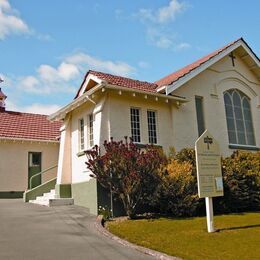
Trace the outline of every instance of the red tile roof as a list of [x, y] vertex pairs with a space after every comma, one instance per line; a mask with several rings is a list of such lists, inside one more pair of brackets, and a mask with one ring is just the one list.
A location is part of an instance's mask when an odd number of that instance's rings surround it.
[[34, 114], [17, 112], [9, 111], [0, 111], [0, 138], [26, 139], [34, 140], [49, 141], [57, 141], [60, 134], [59, 130], [61, 126], [61, 122], [51, 122], [48, 120], [46, 115]]
[[219, 49], [211, 53], [192, 63], [182, 68], [181, 69], [166, 76], [157, 81], [153, 82], [156, 84], [160, 87], [162, 86], [169, 85], [173, 83], [179, 79], [192, 71], [200, 66], [204, 63], [213, 58], [226, 49], [234, 44], [240, 40], [244, 40], [241, 38], [238, 39]]
[[[106, 81], [108, 84], [117, 85], [117, 86], [129, 88], [149, 92], [157, 93], [156, 88], [158, 87], [157, 84], [153, 83], [148, 83], [150, 82], [136, 80], [129, 78], [118, 76], [102, 72], [91, 70], [90, 69], [87, 73], [83, 82], [85, 81], [86, 77], [90, 74], [91, 74], [97, 77], [102, 80]], [[77, 98], [81, 89], [83, 85], [83, 83], [80, 88], [77, 93], [77, 94], [75, 98]]]
[[179, 70], [168, 75], [153, 83], [131, 79], [125, 77], [117, 76], [106, 73], [90, 70], [86, 74], [83, 82], [77, 93], [76, 98], [79, 96], [79, 93], [82, 88], [86, 78], [90, 74], [94, 75], [110, 84], [128, 88], [146, 91], [156, 93], [158, 88], [165, 85], [169, 85], [173, 83], [182, 77], [186, 75], [203, 64], [216, 56], [229, 47], [241, 40], [247, 45], [247, 43], [242, 39], [244, 38], [240, 38], [236, 40], [219, 49], [188, 65]]

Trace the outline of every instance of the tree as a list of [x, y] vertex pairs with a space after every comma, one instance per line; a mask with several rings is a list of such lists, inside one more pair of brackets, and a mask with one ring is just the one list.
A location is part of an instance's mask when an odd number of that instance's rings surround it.
[[101, 153], [100, 148], [96, 145], [93, 149], [86, 151], [88, 161], [86, 163], [88, 169], [92, 171], [92, 177], [96, 178], [101, 185], [105, 188], [111, 189], [111, 192], [117, 195], [122, 201], [126, 214], [131, 218], [135, 215], [138, 205], [151, 195], [160, 181], [160, 167], [166, 163], [166, 158], [163, 154], [162, 150], [154, 147], [155, 146], [148, 146], [142, 150], [137, 147], [132, 141], [128, 142], [128, 138], [125, 138], [125, 142], [121, 141], [117, 142], [112, 140], [109, 142], [105, 141], [103, 145], [104, 147], [104, 153]]

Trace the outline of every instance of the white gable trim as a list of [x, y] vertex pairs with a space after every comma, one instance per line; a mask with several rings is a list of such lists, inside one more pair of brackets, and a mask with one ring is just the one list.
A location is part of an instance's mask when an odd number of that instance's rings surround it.
[[166, 95], [167, 95], [174, 91], [187, 82], [214, 64], [220, 60], [239, 47], [242, 46], [247, 52], [254, 61], [259, 68], [260, 66], [260, 62], [255, 55], [245, 43], [243, 40], [239, 40], [239, 41], [228, 47], [220, 53], [218, 54], [214, 57], [210, 59], [203, 64], [198, 67], [176, 81], [172, 84], [167, 86], [165, 86], [166, 91]]
[[100, 84], [105, 83], [105, 81], [90, 73], [85, 80], [83, 85], [79, 93], [78, 97], [82, 95], [85, 91], [88, 84], [90, 80], [92, 80], [96, 82], [98, 83], [96, 84]]

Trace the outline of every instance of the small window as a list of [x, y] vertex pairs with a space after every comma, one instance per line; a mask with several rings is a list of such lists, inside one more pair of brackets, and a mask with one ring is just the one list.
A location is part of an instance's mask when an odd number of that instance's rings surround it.
[[89, 136], [88, 134], [89, 140], [89, 145], [90, 147], [94, 146], [94, 142], [93, 129], [93, 114], [90, 114], [89, 117], [89, 130], [88, 132]]
[[203, 109], [203, 97], [196, 96], [195, 99], [196, 111], [197, 119], [198, 133], [200, 137], [201, 135], [205, 130], [204, 112]]
[[39, 152], [29, 152], [29, 167], [36, 167], [41, 166], [41, 153]]
[[80, 151], [83, 151], [84, 149], [84, 119], [80, 119], [79, 122], [79, 145]]
[[141, 143], [140, 128], [140, 109], [136, 108], [132, 108], [130, 109], [131, 121], [131, 134], [133, 142]]
[[157, 140], [156, 123], [156, 113], [157, 112], [148, 110], [147, 112], [148, 128], [148, 133], [149, 143], [152, 144], [157, 144]]

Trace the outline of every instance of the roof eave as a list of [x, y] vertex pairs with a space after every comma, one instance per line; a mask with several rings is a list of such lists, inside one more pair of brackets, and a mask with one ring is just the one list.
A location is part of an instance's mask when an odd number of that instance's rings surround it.
[[185, 98], [172, 96], [159, 93], [155, 92], [152, 92], [146, 91], [130, 88], [120, 86], [111, 84], [107, 84], [106, 83], [105, 88], [112, 89], [116, 89], [129, 92], [138, 93], [146, 95], [150, 95], [162, 98], [167, 99], [178, 101], [182, 103], [185, 103], [189, 101]]

